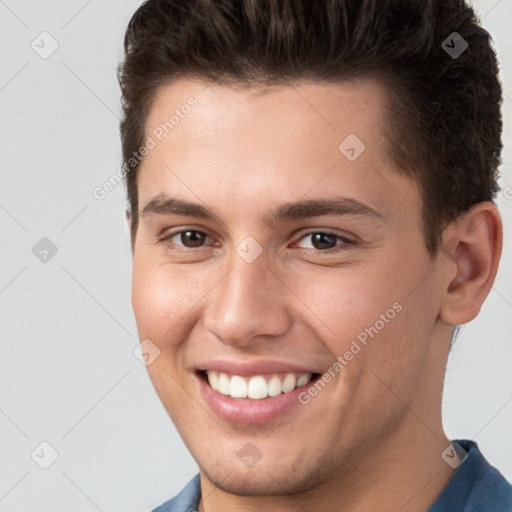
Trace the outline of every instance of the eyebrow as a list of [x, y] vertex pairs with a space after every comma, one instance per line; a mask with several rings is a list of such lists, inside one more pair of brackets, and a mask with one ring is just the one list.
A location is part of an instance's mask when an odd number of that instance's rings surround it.
[[[323, 199], [302, 200], [297, 202], [285, 203], [269, 214], [265, 219], [268, 224], [281, 221], [306, 218], [324, 215], [345, 216], [363, 216], [380, 221], [384, 221], [384, 216], [372, 208], [352, 198], [343, 197], [329, 200]], [[222, 222], [219, 216], [208, 208], [202, 205], [161, 194], [147, 201], [142, 209], [141, 215], [145, 217], [152, 214], [189, 216]]]

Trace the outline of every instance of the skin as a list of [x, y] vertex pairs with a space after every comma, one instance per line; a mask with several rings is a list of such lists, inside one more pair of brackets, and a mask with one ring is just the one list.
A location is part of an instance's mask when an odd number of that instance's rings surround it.
[[[133, 277], [132, 302], [141, 341], [149, 337], [162, 353], [148, 368], [154, 388], [200, 468], [202, 497], [199, 509], [210, 512], [266, 510], [425, 511], [442, 491], [454, 472], [440, 456], [449, 443], [441, 423], [441, 399], [446, 362], [453, 326], [473, 320], [491, 288], [501, 252], [502, 227], [499, 215], [493, 203], [480, 203], [444, 229], [442, 249], [432, 261], [426, 251], [420, 217], [420, 194], [416, 182], [398, 173], [391, 160], [385, 136], [388, 101], [383, 87], [371, 80], [337, 84], [302, 82], [259, 90], [183, 79], [160, 89], [147, 118], [147, 135], [192, 95], [199, 103], [144, 159], [139, 172], [139, 225], [133, 245]], [[198, 363], [215, 358], [242, 361], [273, 359], [303, 365], [320, 373], [326, 371], [364, 329], [374, 325], [397, 302], [403, 309], [306, 405], [298, 405], [277, 420], [261, 424], [238, 424], [217, 418], [200, 394], [195, 373]], [[366, 215], [324, 215], [267, 223], [267, 214], [285, 203], [309, 199], [332, 199], [342, 197], [354, 199], [380, 213], [381, 219]], [[150, 198], [165, 194], [210, 208], [219, 219], [209, 219], [173, 214], [141, 214]], [[352, 163], [337, 148], [349, 134], [355, 134], [367, 147]], [[264, 252], [249, 264], [235, 250], [248, 235], [256, 239]], [[326, 255], [313, 244], [312, 232], [330, 232], [349, 239], [328, 238], [336, 252]], [[198, 247], [178, 235], [161, 242], [159, 236], [192, 229], [208, 235]], [[262, 455], [255, 465], [247, 467], [236, 453], [250, 441]]]

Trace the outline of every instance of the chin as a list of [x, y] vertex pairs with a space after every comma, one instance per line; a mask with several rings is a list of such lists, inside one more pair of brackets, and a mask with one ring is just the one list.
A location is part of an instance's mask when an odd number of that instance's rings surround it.
[[304, 464], [290, 463], [285, 466], [282, 462], [278, 464], [272, 462], [264, 464], [261, 460], [252, 467], [244, 467], [237, 459], [230, 464], [218, 465], [212, 468], [208, 467], [201, 467], [201, 471], [215, 486], [228, 493], [240, 496], [283, 496], [300, 493], [311, 489], [329, 478], [329, 471], [323, 460], [315, 460], [315, 467], [310, 467]]

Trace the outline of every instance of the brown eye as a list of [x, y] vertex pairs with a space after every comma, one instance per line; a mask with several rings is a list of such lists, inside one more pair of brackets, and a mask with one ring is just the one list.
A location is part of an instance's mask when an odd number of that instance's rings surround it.
[[177, 234], [180, 238], [180, 242], [187, 247], [198, 247], [202, 245], [205, 240], [207, 235], [198, 231], [188, 230], [187, 231], [183, 231]]
[[210, 236], [198, 230], [184, 229], [186, 230], [176, 231], [172, 233], [165, 234], [159, 238], [159, 242], [165, 244], [169, 250], [175, 250], [177, 251], [196, 248], [202, 248], [208, 240], [210, 243], [212, 240]]
[[349, 238], [338, 234], [320, 231], [315, 231], [313, 232], [307, 233], [302, 237], [297, 245], [303, 249], [310, 251], [317, 251], [317, 254], [324, 253], [339, 252], [354, 247], [355, 242]]
[[320, 250], [330, 249], [336, 246], [336, 241], [337, 237], [333, 235], [324, 233], [317, 233], [310, 235], [313, 247]]

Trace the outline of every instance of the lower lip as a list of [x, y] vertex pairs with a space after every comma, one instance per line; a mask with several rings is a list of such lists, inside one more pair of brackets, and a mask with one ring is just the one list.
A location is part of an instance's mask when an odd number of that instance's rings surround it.
[[311, 383], [296, 389], [288, 393], [284, 393], [274, 397], [268, 397], [264, 399], [256, 400], [245, 398], [234, 398], [222, 394], [216, 391], [204, 380], [197, 375], [201, 392], [210, 408], [220, 417], [225, 420], [232, 422], [244, 424], [264, 423], [278, 418], [295, 406], [301, 405], [298, 399], [300, 393], [304, 392]]

